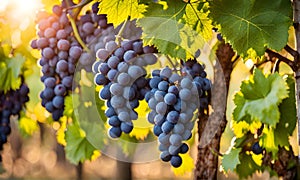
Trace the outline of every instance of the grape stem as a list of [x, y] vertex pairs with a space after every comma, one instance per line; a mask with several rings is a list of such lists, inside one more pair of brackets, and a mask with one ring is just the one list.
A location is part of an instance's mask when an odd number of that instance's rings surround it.
[[128, 16], [128, 17], [124, 22], [117, 35], [116, 36], [116, 40], [118, 45], [120, 45], [120, 44], [122, 40], [122, 34], [124, 31], [128, 21], [130, 20], [130, 16]]
[[166, 58], [169, 62], [173, 68], [173, 71], [177, 71], [177, 68], [176, 68], [178, 64], [178, 63], [177, 61], [175, 65], [172, 60], [171, 60], [169, 56], [166, 56]]
[[81, 46], [82, 46], [85, 51], [89, 53], [90, 51], [81, 38], [78, 31], [75, 21], [68, 13], [67, 17], [68, 15], [68, 19], [69, 19], [74, 32], [74, 35], [77, 40]]

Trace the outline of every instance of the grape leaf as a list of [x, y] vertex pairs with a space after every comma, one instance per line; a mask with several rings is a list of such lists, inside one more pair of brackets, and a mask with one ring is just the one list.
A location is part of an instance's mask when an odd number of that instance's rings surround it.
[[275, 157], [278, 151], [278, 147], [275, 143], [274, 130], [273, 128], [264, 127], [263, 132], [263, 134], [261, 138], [260, 138], [262, 143], [262, 147], [264, 147], [267, 151], [268, 152], [272, 152], [273, 156], [274, 157]]
[[[295, 92], [295, 85], [294, 80], [290, 75], [287, 79], [287, 83], [289, 87], [289, 94], [288, 98], [284, 99], [280, 105], [279, 104], [280, 116], [280, 120], [278, 124], [277, 123], [276, 128], [271, 129], [268, 131], [272, 130], [272, 132], [269, 132], [262, 137], [266, 139], [265, 142], [268, 143], [268, 141], [273, 140], [274, 146], [278, 147], [279, 146], [289, 146], [289, 136], [291, 136], [292, 135], [296, 125], [297, 120], [296, 117], [296, 113]], [[269, 133], [273, 136], [274, 136], [274, 138], [270, 137], [266, 137], [270, 134]], [[277, 150], [276, 148], [273, 152], [273, 154], [276, 154]]]
[[131, 19], [140, 18], [142, 17], [146, 9], [146, 5], [142, 4], [139, 4], [139, 1], [137, 0], [123, 1], [125, 0], [101, 0], [101, 2], [99, 5], [99, 14], [107, 14], [107, 19], [108, 23], [113, 23], [115, 27], [116, 26], [117, 26], [130, 17]]
[[245, 153], [241, 153], [239, 156], [239, 160], [243, 163], [238, 164], [236, 168], [236, 172], [238, 173], [240, 179], [244, 179], [251, 175], [258, 170], [261, 170], [261, 167], [257, 165], [253, 159], [252, 160], [252, 156]]
[[30, 136], [39, 129], [39, 127], [37, 123], [38, 122], [34, 120], [25, 116], [26, 115], [22, 115], [22, 116], [18, 122], [19, 123], [19, 127], [20, 131], [23, 136]]
[[241, 163], [239, 159], [239, 153], [240, 153], [242, 149], [240, 148], [236, 148], [236, 149], [234, 148], [233, 150], [232, 148], [228, 154], [224, 154], [224, 156], [222, 158], [222, 166], [226, 173], [227, 171], [228, 173], [228, 169], [229, 170], [233, 171], [236, 167], [237, 165]]
[[66, 146], [67, 143], [65, 137], [65, 132], [67, 125], [67, 118], [68, 117], [64, 116], [60, 118], [59, 123], [60, 121], [60, 126], [56, 133], [56, 139], [58, 143], [64, 146]]
[[227, 42], [229, 42], [232, 46], [240, 55], [245, 56], [247, 55], [247, 51], [251, 48], [256, 51], [258, 56], [263, 55], [266, 48], [268, 47], [277, 51], [281, 50], [286, 45], [288, 38], [288, 29], [292, 24], [291, 11], [292, 13], [291, 2], [287, 0], [276, 0], [278, 1], [268, 0], [263, 1], [257, 0], [248, 1], [250, 0], [215, 0], [210, 2], [210, 16], [216, 24], [220, 24], [221, 29], [219, 30]]
[[209, 40], [212, 36], [212, 30], [213, 28], [211, 19], [208, 18], [208, 11], [204, 10], [207, 8], [208, 3], [206, 3], [199, 1], [189, 1], [191, 2], [187, 4], [185, 11], [184, 18], [185, 24], [186, 24], [190, 26], [197, 32], [201, 34], [204, 38], [204, 39]]
[[279, 135], [283, 132], [285, 132], [289, 135], [291, 136], [292, 135], [296, 125], [297, 120], [296, 115], [296, 109], [295, 90], [295, 82], [293, 78], [294, 77], [288, 76], [287, 80], [286, 81], [289, 87], [289, 93], [288, 98], [284, 99], [280, 105], [279, 104], [280, 116], [280, 121], [276, 127], [275, 135], [276, 139], [278, 136], [280, 139], [281, 135]]
[[139, 106], [136, 110], [139, 116], [139, 120], [137, 121], [133, 121], [134, 128], [133, 129], [130, 133], [129, 135], [130, 137], [134, 137], [138, 140], [145, 140], [145, 139], [148, 135], [150, 131], [149, 122], [148, 124], [147, 115], [148, 111], [149, 113], [148, 106], [148, 105], [146, 101], [144, 100], [142, 101], [140, 101]]
[[[178, 46], [181, 43], [180, 30], [183, 26], [183, 24], [179, 24], [178, 20], [183, 17], [184, 13], [184, 9], [186, 5], [183, 1], [179, 0], [175, 0], [173, 1], [169, 1], [167, 9], [163, 9], [163, 5], [156, 3], [150, 3], [147, 8], [147, 10], [144, 14], [145, 17], [138, 20], [137, 24], [142, 27], [143, 31], [143, 40], [146, 45], [154, 44], [158, 48], [160, 52], [168, 54], [173, 57], [185, 58], [186, 55], [185, 50]], [[171, 51], [168, 53], [166, 52]]]
[[65, 97], [65, 101], [64, 105], [65, 103], [64, 115], [68, 117], [73, 117], [74, 109], [78, 108], [80, 104], [79, 99], [79, 95], [74, 93], [74, 94]]
[[172, 170], [176, 176], [185, 175], [187, 173], [192, 172], [192, 170], [193, 170], [195, 166], [193, 158], [189, 155], [191, 154], [185, 153], [187, 154], [182, 154], [180, 155], [182, 159], [182, 165], [180, 167], [176, 168], [172, 167]]
[[7, 91], [11, 89], [13, 89], [15, 90], [20, 87], [21, 80], [19, 77], [19, 75], [21, 71], [22, 66], [25, 61], [25, 59], [22, 55], [18, 54], [17, 55], [11, 58], [5, 57], [2, 56], [1, 60], [0, 58], [0, 69], [1, 67], [0, 76], [0, 90]]
[[94, 153], [97, 149], [87, 140], [85, 136], [85, 132], [78, 126], [75, 124], [69, 124], [65, 133], [66, 142], [67, 142], [65, 149], [66, 153], [66, 156], [69, 161], [74, 164], [78, 164], [80, 162], [84, 162], [84, 161], [92, 158]]
[[146, 45], [153, 45], [158, 48], [159, 52], [166, 54], [174, 58], [185, 59], [192, 58], [194, 54], [198, 49], [202, 47], [204, 43], [204, 39], [195, 31], [191, 27], [187, 25], [183, 18], [185, 13], [185, 9], [187, 4], [180, 0], [175, 0], [173, 1], [167, 1], [167, 8], [160, 4], [155, 3], [151, 3], [148, 5], [147, 12], [144, 13], [144, 17], [138, 20], [137, 23], [143, 30], [143, 40]]
[[[280, 114], [278, 106], [288, 95], [288, 87], [284, 79], [282, 79], [278, 73], [273, 74], [267, 77], [263, 75], [263, 74], [260, 70], [256, 69], [253, 76], [248, 80], [242, 82], [241, 88], [240, 92], [235, 95], [234, 100], [236, 107], [233, 112], [233, 119], [238, 122], [244, 119], [248, 115], [252, 118], [247, 121], [260, 121], [273, 127], [278, 123], [280, 118]], [[249, 124], [252, 122], [248, 122]]]

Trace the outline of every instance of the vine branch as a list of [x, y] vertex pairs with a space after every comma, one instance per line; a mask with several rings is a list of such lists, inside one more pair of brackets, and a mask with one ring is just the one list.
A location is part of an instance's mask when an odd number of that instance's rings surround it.
[[87, 47], [81, 38], [78, 31], [75, 21], [69, 14], [67, 16], [70, 22], [73, 29], [75, 38], [76, 38], [79, 43], [83, 48], [86, 52], [90, 52], [89, 48]]
[[276, 52], [271, 50], [272, 49], [267, 48], [269, 49], [266, 49], [266, 53], [272, 58], [272, 57], [276, 57], [279, 61], [278, 63], [282, 62], [281, 61], [287, 64], [288, 65], [295, 71], [296, 69], [294, 62], [287, 58]]

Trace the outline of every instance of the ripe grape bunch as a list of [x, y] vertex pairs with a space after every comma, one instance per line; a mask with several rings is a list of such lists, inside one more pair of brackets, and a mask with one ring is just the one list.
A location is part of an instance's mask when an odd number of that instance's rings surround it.
[[3, 150], [3, 146], [7, 141], [7, 137], [10, 133], [11, 131], [10, 124], [10, 120], [11, 116], [16, 116], [20, 117], [20, 111], [21, 113], [23, 107], [25, 107], [25, 103], [29, 101], [29, 90], [28, 86], [24, 83], [22, 83], [19, 89], [15, 90], [10, 90], [6, 92], [2, 91], [0, 91], [0, 122], [1, 120], [0, 127], [0, 150]]
[[[207, 79], [201, 76], [206, 76], [204, 69], [197, 61], [187, 61], [182, 69], [182, 76], [172, 72], [172, 70], [168, 67], [164, 68], [161, 70], [154, 70], [152, 73], [153, 78], [149, 82], [151, 90], [145, 96], [146, 101], [147, 101], [151, 111], [148, 115], [148, 121], [154, 125], [153, 131], [156, 136], [158, 136], [159, 146], [159, 150], [162, 152], [160, 158], [167, 163], [169, 160], [173, 167], [180, 167], [182, 163], [182, 159], [180, 155], [186, 153], [189, 149], [188, 145], [182, 141], [190, 139], [192, 135], [192, 130], [194, 126], [193, 116], [196, 109], [202, 107], [201, 102], [201, 98], [204, 98], [210, 88], [210, 82], [204, 79]], [[203, 85], [209, 83], [209, 88]], [[186, 66], [191, 64], [193, 67]], [[201, 85], [199, 82], [201, 78]]]
[[97, 51], [96, 55], [99, 60], [94, 63], [93, 68], [94, 73], [96, 73], [94, 80], [95, 84], [105, 86], [100, 90], [99, 95], [100, 99], [107, 100], [106, 104], [108, 108], [105, 112], [106, 116], [109, 118], [108, 123], [111, 127], [108, 133], [110, 137], [117, 138], [121, 136], [122, 132], [126, 133], [130, 133], [133, 128], [132, 120], [138, 119], [138, 114], [134, 109], [139, 106], [139, 100], [143, 100], [146, 93], [149, 91], [147, 79], [145, 77], [146, 73], [145, 66], [154, 64], [157, 62], [157, 58], [155, 54], [156, 50], [152, 47], [146, 46], [144, 48], [141, 40], [124, 40], [118, 45], [115, 41], [111, 41], [106, 44], [105, 48], [102, 48]]
[[[71, 10], [67, 10], [67, 4], [71, 6], [74, 5], [71, 0], [70, 2], [63, 1], [61, 6], [57, 5], [53, 6], [51, 14], [43, 11], [38, 13], [37, 17], [38, 25], [38, 33], [39, 38], [31, 42], [31, 47], [40, 50], [42, 56], [38, 63], [42, 68], [42, 75], [41, 80], [45, 86], [44, 90], [40, 94], [42, 101], [42, 106], [45, 107], [48, 112], [52, 113], [52, 117], [56, 122], [63, 115], [64, 107], [64, 99], [69, 93], [69, 92], [75, 88], [72, 84], [76, 66], [78, 62], [86, 67], [87, 70], [90, 69], [93, 62], [89, 52], [88, 54], [79, 42], [75, 37], [74, 30], [68, 16], [72, 17], [73, 13]], [[107, 24], [106, 15], [97, 15], [98, 9], [97, 10], [98, 5], [96, 2], [92, 7], [92, 12], [88, 11], [86, 14], [74, 19], [81, 39], [84, 43], [88, 43], [92, 44], [93, 39], [100, 36], [107, 36], [111, 30], [112, 26], [111, 24]]]

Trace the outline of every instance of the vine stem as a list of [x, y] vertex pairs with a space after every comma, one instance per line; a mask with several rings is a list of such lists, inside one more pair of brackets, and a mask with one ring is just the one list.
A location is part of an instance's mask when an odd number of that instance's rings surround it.
[[[296, 94], [297, 110], [297, 114], [298, 132], [298, 147], [300, 147], [300, 72], [299, 63], [300, 61], [299, 56], [293, 56], [295, 57], [295, 61], [294, 59], [297, 68], [296, 68], [295, 72], [296, 84]], [[296, 45], [297, 53], [300, 54], [300, 0], [293, 0], [293, 10], [294, 24], [296, 41]], [[298, 148], [298, 166], [299, 168], [300, 160], [300, 148]]]
[[120, 45], [122, 38], [122, 34], [124, 31], [128, 21], [130, 20], [130, 17], [128, 17], [124, 22], [117, 35], [116, 36], [116, 40], [118, 45]]
[[85, 51], [89, 53], [90, 51], [89, 49], [83, 41], [80, 36], [78, 30], [74, 19], [68, 14], [67, 16], [70, 22], [73, 29], [75, 38], [76, 38], [79, 43], [83, 48]]

